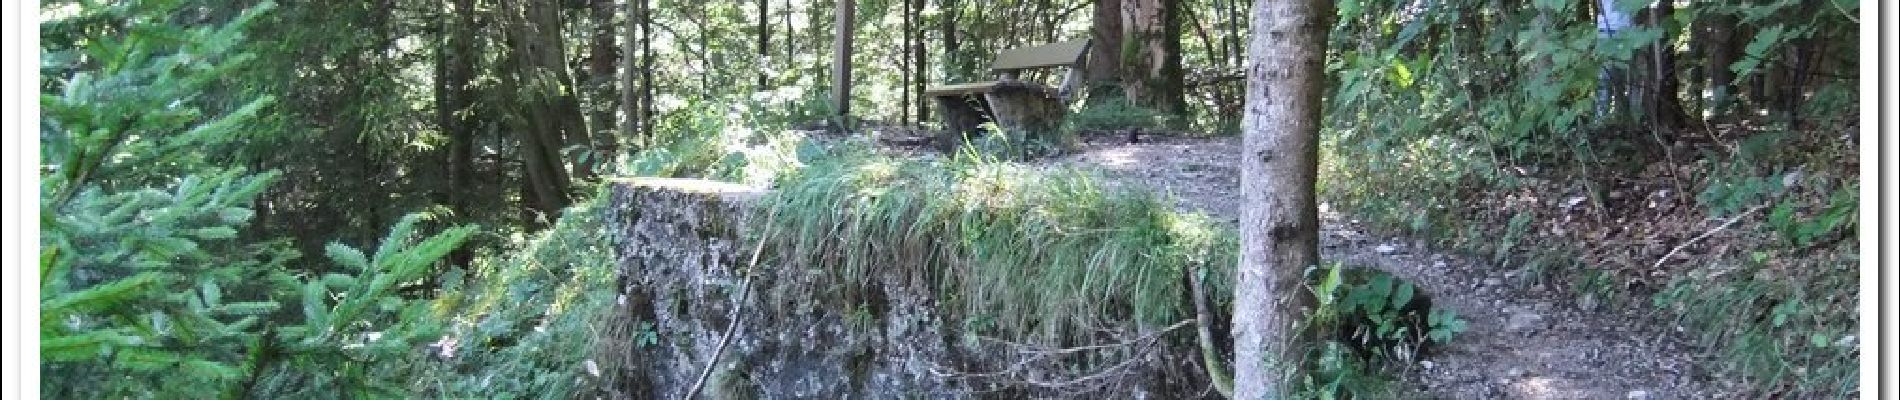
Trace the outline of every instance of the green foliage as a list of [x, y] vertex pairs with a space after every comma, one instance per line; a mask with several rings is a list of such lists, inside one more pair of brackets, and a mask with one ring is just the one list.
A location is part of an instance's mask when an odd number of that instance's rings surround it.
[[[616, 290], [612, 250], [601, 214], [606, 201], [592, 199], [569, 208], [552, 228], [476, 261], [466, 275], [455, 273], [429, 311], [433, 318], [444, 322], [442, 338], [430, 346], [428, 356], [414, 355], [408, 367], [421, 371], [411, 385], [413, 395], [434, 398], [490, 398], [495, 397], [572, 398], [604, 385], [597, 371], [616, 366], [615, 354], [626, 354], [631, 347], [658, 344], [649, 321], [619, 321], [631, 315], [613, 313]], [[613, 330], [621, 326], [632, 327], [632, 331]]]
[[399, 288], [420, 284], [433, 275], [435, 263], [462, 244], [476, 229], [469, 226], [448, 228], [435, 235], [417, 239], [417, 224], [423, 220], [424, 214], [410, 214], [399, 221], [381, 241], [373, 255], [340, 243], [330, 243], [326, 256], [344, 271], [296, 282], [283, 289], [299, 289], [302, 319], [268, 330], [267, 340], [252, 345], [252, 373], [261, 374], [240, 391], [245, 397], [317, 398], [344, 395], [351, 397], [399, 397], [408, 394], [406, 383], [414, 368], [407, 363], [413, 349], [440, 336], [442, 319], [430, 313], [430, 301], [404, 295]]
[[1859, 348], [1855, 289], [1858, 285], [1854, 267], [1859, 262], [1851, 251], [1803, 262], [1797, 266], [1811, 271], [1795, 278], [1753, 279], [1755, 275], [1772, 273], [1777, 261], [1763, 256], [1755, 260], [1725, 260], [1710, 269], [1732, 271], [1718, 276], [1693, 275], [1678, 278], [1652, 300], [1657, 307], [1673, 311], [1684, 324], [1695, 329], [1697, 342], [1715, 349], [1717, 366], [1736, 380], [1752, 387], [1775, 388], [1783, 393], [1797, 393], [1814, 398], [1847, 396], [1858, 391], [1858, 366]]
[[40, 73], [50, 77], [42, 87], [40, 102], [44, 123], [40, 134], [42, 160], [50, 173], [43, 174], [42, 187], [52, 191], [51, 204], [63, 204], [77, 191], [95, 184], [111, 189], [159, 185], [205, 166], [211, 154], [204, 149], [248, 137], [246, 126], [272, 100], [268, 97], [248, 98], [231, 112], [208, 115], [209, 100], [200, 95], [254, 56], [236, 49], [250, 20], [273, 7], [269, 2], [246, 10], [227, 24], [187, 28], [160, 17], [176, 13], [183, 5], [176, 1], [145, 1], [106, 7], [75, 6], [70, 14], [43, 21], [42, 49], [46, 54]]
[[1167, 126], [1168, 116], [1156, 110], [1136, 105], [1124, 97], [1117, 96], [1109, 98], [1089, 101], [1086, 106], [1066, 116], [1063, 130], [1080, 135], [1115, 132], [1130, 129], [1157, 129]]
[[735, 102], [695, 102], [661, 124], [658, 146], [632, 153], [624, 159], [615, 174], [635, 176], [690, 177], [757, 184], [771, 181], [778, 172], [798, 167], [796, 152], [805, 144], [805, 134], [792, 130], [793, 124], [813, 116], [811, 101], [764, 96], [768, 102], [761, 103]]
[[824, 267], [837, 281], [839, 304], [850, 304], [873, 271], [904, 267], [900, 273], [923, 277], [938, 287], [944, 309], [971, 330], [1052, 340], [1087, 333], [1090, 327], [1135, 321], [1161, 327], [1190, 315], [1184, 308], [1185, 288], [1180, 278], [1185, 268], [1208, 267], [1210, 299], [1227, 299], [1235, 246], [1235, 233], [1204, 216], [1179, 212], [1148, 193], [1100, 186], [1096, 178], [1075, 170], [1050, 170], [965, 157], [932, 161], [903, 160], [848, 146], [807, 160], [808, 167], [784, 178], [762, 206], [776, 215], [785, 240], [773, 246], [778, 254]]
[[226, 167], [206, 149], [247, 137], [268, 97], [254, 97], [225, 112], [204, 97], [250, 55], [234, 51], [245, 25], [271, 5], [256, 6], [219, 25], [185, 27], [169, 19], [189, 9], [181, 2], [153, 1], [94, 7], [83, 5], [45, 23], [53, 42], [43, 71], [59, 77], [42, 87], [43, 123], [40, 291], [43, 395], [60, 398], [148, 397], [298, 397], [400, 395], [390, 361], [433, 334], [432, 322], [415, 301], [397, 291], [428, 276], [433, 265], [472, 234], [474, 227], [454, 228], [414, 241], [422, 215], [412, 215], [399, 222], [372, 255], [335, 243], [328, 256], [343, 271], [315, 277], [287, 267], [300, 255], [283, 240], [240, 238], [256, 213], [252, 206], [280, 174]]
[[[1419, 234], [1493, 256], [1499, 263], [1519, 263], [1528, 276], [1553, 271], [1573, 280], [1572, 291], [1602, 297], [1628, 294], [1616, 267], [1578, 263], [1589, 250], [1563, 242], [1574, 238], [1534, 220], [1551, 217], [1548, 209], [1513, 209], [1549, 202], [1548, 190], [1582, 190], [1592, 209], [1580, 212], [1622, 218], [1670, 208], [1658, 199], [1649, 211], [1634, 212], [1608, 199], [1611, 190], [1658, 192], [1629, 182], [1663, 170], [1677, 192], [1695, 193], [1697, 206], [1670, 213], [1701, 211], [1718, 223], [1756, 209], [1731, 230], [1697, 245], [1722, 249], [1669, 272], [1672, 287], [1654, 300], [1690, 323], [1713, 353], [1724, 355], [1724, 367], [1764, 395], [1819, 397], [1853, 392], [1844, 379], [1855, 371], [1848, 347], [1813, 345], [1852, 334], [1851, 270], [1838, 267], [1851, 258], [1857, 185], [1842, 155], [1851, 153], [1852, 139], [1835, 134], [1857, 113], [1844, 97], [1858, 59], [1851, 49], [1815, 56], [1855, 37], [1854, 2], [1795, 2], [1677, 3], [1672, 18], [1653, 25], [1640, 16], [1631, 29], [1600, 37], [1590, 16], [1602, 12], [1589, 2], [1537, 1], [1515, 10], [1473, 0], [1420, 3], [1368, 0], [1340, 4], [1327, 66], [1332, 82], [1322, 143], [1321, 190], [1331, 204], [1382, 227]], [[1602, 111], [1595, 107], [1599, 89], [1614, 93], [1622, 89], [1599, 77], [1605, 67], [1629, 73], [1643, 87], [1655, 72], [1648, 57], [1659, 45], [1675, 54], [1675, 75], [1685, 87], [1677, 96], [1692, 122], [1673, 130], [1650, 126], [1645, 100], [1609, 97]], [[1737, 58], [1717, 67], [1734, 73], [1732, 82], [1709, 82], [1716, 75], [1694, 73], [1712, 55], [1702, 33], [1733, 30]], [[1787, 82], [1801, 68], [1842, 74]], [[1813, 129], [1793, 130], [1784, 117], [1796, 111]], [[1773, 324], [1776, 314], [1791, 322], [1813, 314], [1830, 322]], [[1693, 237], [1709, 228], [1661, 227]], [[1753, 88], [1805, 85], [1803, 93]], [[1772, 299], [1805, 296], [1799, 308]], [[1646, 5], [1625, 1], [1616, 5], [1626, 12]], [[1758, 317], [1759, 323], [1736, 323], [1736, 315]], [[1647, 266], [1656, 260], [1614, 260]]]
[[1315, 294], [1316, 306], [1305, 318], [1301, 326], [1305, 335], [1317, 339], [1318, 345], [1307, 349], [1299, 390], [1302, 398], [1377, 398], [1390, 396], [1386, 373], [1391, 370], [1385, 361], [1403, 365], [1415, 360], [1426, 347], [1447, 344], [1455, 335], [1467, 329], [1466, 323], [1450, 310], [1431, 307], [1430, 301], [1409, 282], [1382, 271], [1366, 268], [1351, 268], [1335, 263], [1330, 267], [1314, 269], [1308, 278], [1308, 288]]

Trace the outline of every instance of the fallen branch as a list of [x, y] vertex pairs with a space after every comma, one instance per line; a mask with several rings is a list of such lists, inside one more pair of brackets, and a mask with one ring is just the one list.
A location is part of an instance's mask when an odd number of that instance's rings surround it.
[[1754, 207], [1744, 212], [1733, 217], [1714, 228], [1676, 246], [1655, 262], [1650, 269], [1652, 271], [1657, 270], [1672, 257], [1683, 249], [1726, 229], [1742, 219], [1767, 207], [1769, 204], [1762, 204]]
[[1200, 268], [1189, 268], [1184, 271], [1188, 276], [1196, 314], [1199, 347], [1201, 348], [1204, 368], [1214, 388], [1225, 398], [1233, 399], [1233, 382], [1215, 346], [1212, 331], [1213, 319], [1202, 282], [1198, 273]]
[[756, 275], [755, 270], [768, 238], [774, 225], [777, 213], [776, 209], [769, 215], [766, 225], [766, 233], [760, 237], [744, 273], [746, 277], [742, 280], [740, 297], [735, 301], [733, 310], [730, 314], [730, 322], [714, 352], [708, 360], [695, 382], [683, 398], [688, 399], [694, 398], [700, 393], [711, 374], [716, 364], [727, 348], [743, 320], [742, 315], [748, 302], [750, 287], [753, 279]]

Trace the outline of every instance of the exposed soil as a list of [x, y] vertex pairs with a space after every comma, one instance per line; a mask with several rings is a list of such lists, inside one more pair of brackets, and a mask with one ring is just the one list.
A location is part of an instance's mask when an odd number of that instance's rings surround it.
[[[1376, 235], [1322, 203], [1322, 258], [1386, 270], [1408, 279], [1433, 296], [1435, 306], [1449, 307], [1469, 323], [1469, 330], [1454, 338], [1451, 343], [1410, 367], [1403, 375], [1410, 397], [1460, 399], [1685, 399], [1714, 398], [1730, 392], [1698, 368], [1693, 350], [1682, 337], [1681, 328], [1659, 320], [1645, 304], [1610, 306], [1577, 301], [1575, 297], [1475, 258], [1435, 251], [1418, 241]], [[1098, 169], [1115, 184], [1143, 184], [1177, 199], [1182, 208], [1202, 211], [1230, 222], [1237, 221], [1239, 197], [1238, 138], [1189, 139], [1144, 137], [1140, 144], [1128, 144], [1120, 137], [1086, 144], [1083, 152], [1053, 160], [1052, 164]]]

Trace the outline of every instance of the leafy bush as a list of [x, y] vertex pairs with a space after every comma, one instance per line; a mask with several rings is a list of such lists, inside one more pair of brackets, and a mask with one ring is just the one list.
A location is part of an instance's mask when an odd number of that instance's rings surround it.
[[1429, 347], [1446, 344], [1457, 334], [1466, 330], [1466, 323], [1450, 310], [1432, 307], [1430, 299], [1412, 284], [1390, 274], [1376, 269], [1347, 267], [1335, 262], [1329, 267], [1309, 271], [1308, 286], [1316, 296], [1316, 307], [1304, 317], [1302, 327], [1306, 336], [1317, 340], [1317, 346], [1307, 349], [1298, 390], [1301, 398], [1379, 398], [1392, 396], [1388, 374], [1394, 365], [1407, 365], [1425, 353]]

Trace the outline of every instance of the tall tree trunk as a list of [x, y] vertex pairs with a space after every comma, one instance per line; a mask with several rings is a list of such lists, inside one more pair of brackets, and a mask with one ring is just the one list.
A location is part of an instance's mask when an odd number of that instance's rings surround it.
[[1703, 38], [1695, 41], [1705, 46], [1703, 68], [1707, 70], [1705, 74], [1708, 80], [1705, 84], [1710, 94], [1703, 107], [1708, 115], [1718, 119], [1727, 113], [1736, 92], [1735, 75], [1729, 68], [1737, 59], [1736, 20], [1733, 16], [1722, 13], [1713, 13], [1696, 22]]
[[[1659, 1], [1649, 16], [1650, 27], [1664, 32], [1663, 37], [1655, 44], [1651, 46], [1651, 71], [1649, 75], [1652, 81], [1648, 86], [1649, 124], [1651, 129], [1663, 132], [1674, 132], [1680, 129], [1686, 116], [1678, 93], [1681, 89], [1675, 65], [1676, 56], [1671, 33], [1665, 24], [1672, 19], [1674, 8], [1672, 1]], [[1665, 147], [1669, 143], [1658, 143]]]
[[618, 94], [615, 87], [617, 53], [614, 18], [616, 13], [613, 0], [592, 0], [590, 11], [593, 34], [590, 46], [588, 63], [589, 101], [587, 105], [588, 117], [588, 131], [593, 138], [594, 154], [589, 164], [600, 165], [599, 160], [605, 160], [617, 154], [621, 138], [615, 134], [617, 124], [614, 114], [617, 109]]
[[1300, 337], [1293, 324], [1312, 303], [1311, 294], [1302, 288], [1302, 271], [1319, 264], [1317, 241], [1319, 228], [1315, 189], [1324, 76], [1323, 63], [1333, 5], [1326, 0], [1299, 1], [1255, 1], [1249, 51], [1253, 64], [1247, 72], [1248, 82], [1242, 160], [1240, 239], [1241, 249], [1235, 289], [1234, 318], [1236, 399], [1284, 398], [1289, 393], [1290, 373], [1298, 363]]
[[946, 81], [956, 81], [964, 79], [963, 72], [958, 70], [958, 66], [962, 65], [959, 56], [961, 52], [961, 43], [957, 30], [958, 15], [960, 11], [959, 0], [940, 0], [940, 10], [943, 14], [939, 17], [939, 26], [944, 46], [943, 57], [938, 63]]
[[[509, 58], [512, 62], [515, 78], [506, 84], [521, 99], [520, 118], [524, 126], [517, 128], [526, 177], [524, 198], [529, 199], [529, 205], [548, 221], [552, 221], [569, 202], [566, 192], [569, 186], [567, 173], [562, 167], [561, 148], [566, 141], [582, 136], [578, 108], [571, 108], [573, 98], [567, 91], [571, 86], [565, 76], [566, 71], [554, 4], [549, 2], [517, 0], [505, 3], [501, 9], [506, 19]], [[529, 226], [537, 226], [536, 221], [529, 220]]]
[[840, 131], [848, 129], [850, 114], [850, 93], [852, 89], [852, 60], [855, 18], [855, 0], [838, 0], [836, 7], [836, 21], [833, 53], [832, 86], [832, 105], [835, 116], [834, 127]]
[[924, 93], [928, 84], [926, 41], [924, 27], [923, 12], [927, 6], [926, 0], [909, 0], [912, 6], [912, 19], [915, 24], [911, 27], [917, 31], [911, 48], [912, 54], [912, 60], [911, 64], [913, 71], [912, 75], [915, 79], [913, 93], [917, 119], [920, 124], [928, 119], [930, 104]]
[[[916, 27], [911, 8], [912, 2], [908, 0], [901, 0], [903, 6], [901, 18], [902, 44], [899, 57], [900, 61], [899, 71], [900, 79], [900, 110], [899, 121], [900, 125], [908, 125], [910, 120], [912, 101], [911, 90], [912, 76], [910, 67], [913, 60], [904, 56], [909, 54], [915, 42]], [[922, 103], [918, 103], [918, 108], [922, 107]]]
[[642, 43], [640, 36], [643, 6], [646, 0], [627, 0], [621, 48], [621, 113], [620, 136], [636, 149], [645, 146], [644, 137], [639, 134], [642, 122], [640, 118], [641, 113], [640, 88], [638, 81], [640, 70], [638, 63], [640, 54], [635, 44]]
[[1120, 56], [1123, 88], [1125, 93], [1134, 104], [1155, 109], [1168, 114], [1181, 114], [1184, 110], [1184, 98], [1179, 15], [1181, 0], [1122, 0], [1123, 40]]
[[1085, 64], [1085, 75], [1091, 102], [1098, 101], [1100, 97], [1105, 97], [1118, 93], [1117, 86], [1120, 74], [1123, 33], [1121, 9], [1122, 0], [1093, 0], [1093, 18], [1091, 32], [1091, 48]]
[[652, 31], [653, 21], [653, 11], [649, 0], [630, 0], [638, 3], [640, 42], [640, 65], [639, 69], [641, 76], [639, 84], [640, 92], [638, 119], [641, 139], [651, 141], [654, 134], [654, 75], [653, 71], [654, 53], [651, 46], [653, 39]]
[[755, 91], [763, 91], [768, 89], [771, 67], [768, 60], [769, 52], [770, 27], [769, 0], [756, 0], [758, 17], [757, 32], [757, 50], [756, 50], [758, 73]]
[[[468, 192], [474, 188], [473, 173], [473, 146], [475, 131], [471, 116], [472, 96], [468, 86], [473, 79], [476, 60], [474, 44], [475, 20], [474, 0], [454, 0], [450, 12], [443, 15], [443, 43], [438, 48], [437, 84], [435, 90], [438, 129], [447, 137], [445, 168], [447, 183], [442, 201], [459, 220], [469, 220], [473, 208], [470, 199], [481, 195]], [[458, 249], [449, 256], [452, 265], [467, 265], [473, 258], [468, 245]]]

